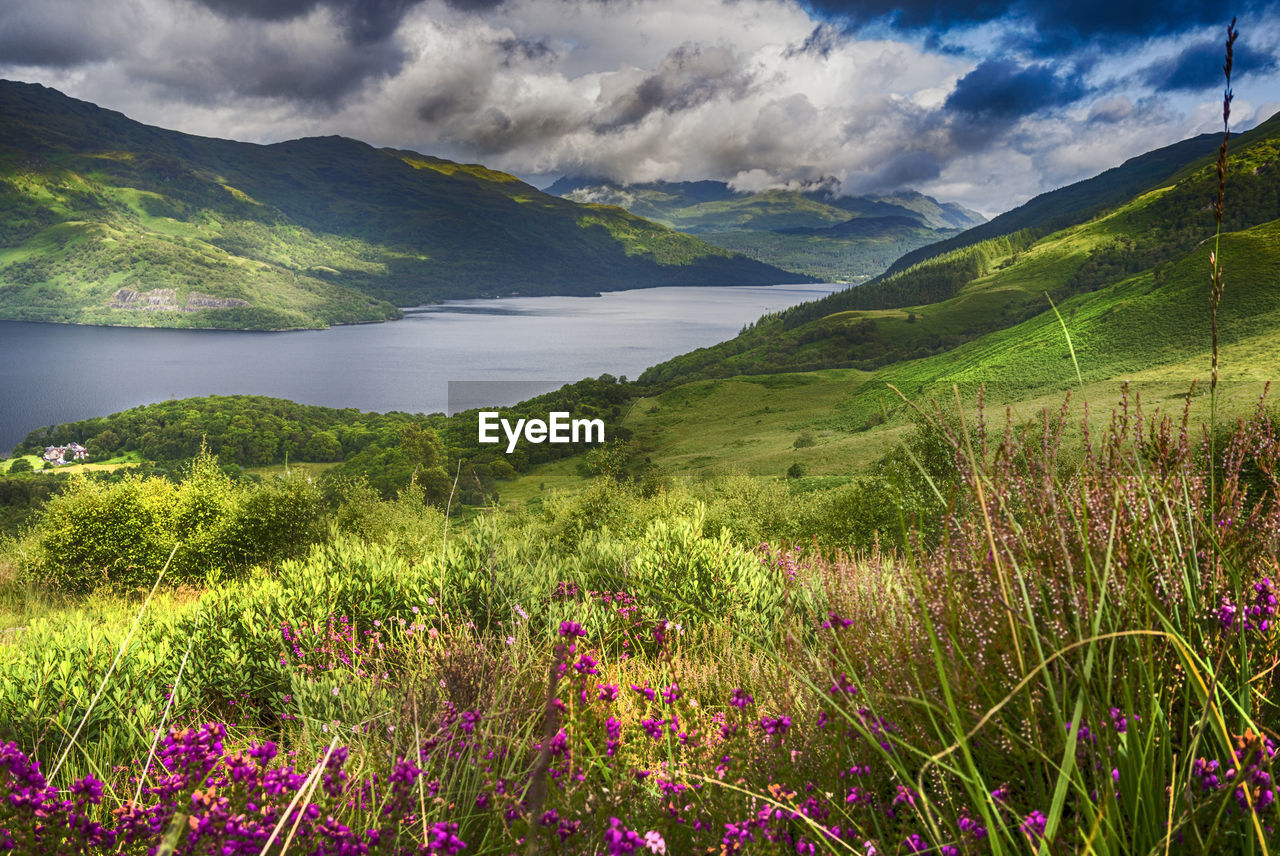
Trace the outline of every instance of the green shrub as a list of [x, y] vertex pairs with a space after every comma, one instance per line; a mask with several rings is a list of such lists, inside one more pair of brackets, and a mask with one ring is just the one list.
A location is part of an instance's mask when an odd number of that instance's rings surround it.
[[710, 537], [726, 529], [737, 543], [754, 546], [764, 542], [787, 539], [792, 535], [792, 522], [796, 514], [797, 502], [786, 485], [777, 481], [751, 477], [743, 474], [734, 474], [703, 483], [694, 489], [695, 495], [705, 504], [704, 533]]
[[225, 525], [225, 547], [231, 568], [241, 568], [305, 554], [310, 545], [321, 540], [325, 536], [327, 515], [321, 491], [307, 479], [276, 477], [242, 490], [232, 516]]
[[51, 499], [39, 520], [39, 550], [27, 563], [26, 574], [67, 592], [80, 593], [104, 586], [121, 591], [151, 586], [173, 550], [168, 579], [174, 582], [199, 582], [239, 572], [255, 564], [275, 562], [302, 553], [325, 534], [326, 511], [322, 492], [307, 480], [274, 478], [255, 483], [232, 481], [219, 468], [215, 459], [206, 453], [198, 456], [177, 486], [164, 478], [131, 476], [114, 483], [75, 476], [64, 492]]
[[205, 453], [194, 460], [176, 495], [172, 516], [174, 535], [180, 543], [170, 570], [177, 579], [197, 578], [210, 568], [221, 568], [230, 564], [228, 525], [237, 513], [242, 491], [236, 488], [228, 476], [218, 467], [215, 459]]
[[173, 513], [176, 505], [176, 488], [166, 480], [131, 477], [112, 484], [74, 476], [64, 492], [50, 499], [39, 522], [41, 537], [35, 566], [26, 569], [61, 589], [70, 592], [85, 592], [103, 585], [126, 589], [150, 586], [174, 545]]

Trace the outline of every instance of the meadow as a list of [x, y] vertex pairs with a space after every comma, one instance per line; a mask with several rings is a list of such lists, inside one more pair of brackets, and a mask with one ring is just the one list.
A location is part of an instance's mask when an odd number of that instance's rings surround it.
[[[142, 476], [105, 486], [83, 479], [48, 503], [41, 525], [7, 545], [0, 679], [0, 827], [18, 852], [598, 853], [1267, 852], [1277, 819], [1272, 775], [1276, 646], [1277, 428], [1265, 399], [1253, 415], [1215, 433], [1180, 407], [1161, 414], [1127, 392], [1100, 430], [1053, 410], [1023, 425], [953, 407], [919, 413], [906, 441], [825, 511], [810, 495], [751, 478], [650, 485], [600, 476], [579, 494], [550, 494], [538, 508], [450, 518], [409, 489], [394, 501], [356, 490], [327, 518], [301, 475], [253, 485], [230, 481], [210, 458], [200, 458], [179, 481]], [[865, 529], [806, 541], [824, 522], [864, 521]], [[119, 561], [81, 551], [88, 539]]]

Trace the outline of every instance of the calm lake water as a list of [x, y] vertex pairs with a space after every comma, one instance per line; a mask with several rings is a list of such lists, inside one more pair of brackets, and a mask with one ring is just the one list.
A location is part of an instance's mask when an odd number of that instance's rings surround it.
[[844, 286], [823, 284], [761, 287], [671, 287], [610, 292], [600, 297], [529, 297], [460, 301], [407, 310], [404, 321], [337, 327], [328, 330], [271, 333], [90, 327], [0, 321], [0, 452], [6, 453], [36, 427], [120, 411], [165, 399], [218, 394], [262, 394], [310, 404], [380, 411], [435, 412], [513, 403], [579, 379], [607, 373], [634, 378], [651, 365], [690, 350], [725, 340], [765, 313], [819, 297]]

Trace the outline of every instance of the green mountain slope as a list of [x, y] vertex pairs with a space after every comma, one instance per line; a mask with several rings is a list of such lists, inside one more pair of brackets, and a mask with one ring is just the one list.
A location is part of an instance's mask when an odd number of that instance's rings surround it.
[[[1217, 187], [1213, 163], [1204, 161], [1180, 167], [1170, 184], [1147, 191], [1085, 222], [1039, 237], [1030, 229], [964, 246], [868, 283], [760, 320], [734, 340], [678, 357], [647, 372], [641, 380], [660, 383], [757, 373], [847, 367], [871, 370], [935, 354], [946, 363], [958, 346], [1029, 321], [1056, 326], [1045, 294], [1061, 303], [1140, 283], [1171, 303], [1166, 314], [1180, 315], [1181, 292], [1165, 287], [1188, 269], [1207, 271], [1205, 240], [1214, 232], [1209, 203]], [[1229, 241], [1269, 234], [1270, 223], [1280, 217], [1280, 122], [1275, 119], [1236, 140], [1232, 150], [1225, 231], [1240, 234]], [[1280, 254], [1280, 243], [1256, 240], [1248, 244], [1248, 259], [1234, 258], [1229, 264], [1258, 266], [1238, 288], [1280, 290], [1280, 283], [1267, 265]]]
[[[991, 239], [1026, 231], [1038, 236], [1084, 222], [1154, 187], [1174, 183], [1209, 158], [1214, 158], [1221, 138], [1219, 134], [1204, 134], [1135, 157], [1094, 177], [1037, 196], [1020, 206], [951, 238], [906, 254], [889, 268], [884, 275], [891, 275], [938, 256]], [[1252, 141], [1274, 135], [1277, 116], [1235, 139], [1234, 147], [1248, 146]]]
[[722, 181], [664, 182], [622, 185], [594, 178], [572, 177], [559, 179], [547, 192], [580, 202], [617, 205], [637, 214], [699, 237], [708, 242], [786, 269], [836, 281], [856, 281], [875, 275], [907, 251], [957, 235], [959, 231], [983, 222], [982, 216], [953, 203], [942, 203], [921, 194], [907, 191], [891, 196], [839, 196], [825, 185], [805, 190], [778, 189], [752, 193], [734, 191]]
[[579, 204], [547, 195], [505, 173], [335, 137], [305, 139], [265, 146], [191, 136], [148, 126], [37, 85], [0, 81], [0, 318], [125, 325], [248, 328], [310, 327], [399, 317], [396, 307], [448, 298], [524, 294], [590, 294], [603, 290], [661, 285], [768, 284], [802, 279], [612, 207]]

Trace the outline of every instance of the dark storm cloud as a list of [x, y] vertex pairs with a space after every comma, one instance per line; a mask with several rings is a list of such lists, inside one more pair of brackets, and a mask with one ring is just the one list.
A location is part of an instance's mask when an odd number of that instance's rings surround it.
[[248, 17], [263, 21], [283, 21], [306, 14], [319, 5], [322, 0], [199, 0], [200, 4], [224, 16]]
[[970, 3], [927, 0], [809, 0], [809, 6], [822, 15], [838, 17], [857, 25], [882, 19], [900, 28], [922, 30], [936, 35], [954, 27], [986, 23], [1000, 19], [1015, 20], [1030, 24], [1035, 35], [1019, 38], [1019, 47], [1054, 56], [1089, 44], [1104, 47], [1144, 41], [1153, 36], [1180, 33], [1215, 25], [1224, 28], [1232, 15], [1238, 15], [1243, 23], [1274, 5], [1268, 0], [1245, 0], [1229, 10], [1219, 3], [1196, 0], [1076, 0], [1069, 3], [1056, 0], [980, 0]]
[[0, 63], [58, 68], [68, 68], [103, 59], [110, 55], [109, 49], [91, 34], [77, 29], [65, 30], [49, 26], [49, 20], [21, 20], [0, 27]]
[[674, 113], [693, 109], [711, 101], [722, 94], [739, 97], [749, 88], [751, 80], [731, 51], [725, 48], [683, 45], [668, 54], [654, 73], [647, 77], [634, 88], [612, 100], [597, 123], [597, 130], [611, 131], [635, 125], [655, 111]]
[[[1179, 54], [1153, 63], [1143, 71], [1143, 80], [1156, 90], [1165, 92], [1182, 91], [1194, 92], [1221, 88], [1223, 84], [1222, 66], [1224, 50], [1223, 42], [1214, 40], [1191, 45]], [[1276, 50], [1273, 46], [1257, 50], [1240, 41], [1234, 52], [1233, 75], [1236, 79], [1251, 72], [1270, 72], [1277, 68]]]
[[936, 154], [924, 151], [907, 151], [889, 158], [877, 169], [873, 175], [860, 181], [858, 191], [863, 193], [892, 191], [905, 187], [913, 187], [941, 176], [943, 165]]
[[[335, 51], [327, 54], [300, 55], [287, 52], [264, 49], [245, 57], [243, 65], [209, 68], [210, 77], [202, 86], [199, 81], [175, 80], [171, 74], [160, 78], [159, 83], [179, 83], [194, 95], [203, 91], [215, 99], [226, 87], [240, 94], [261, 97], [282, 98], [335, 106], [347, 95], [360, 89], [368, 79], [394, 73], [403, 65], [404, 53], [393, 46], [382, 45]], [[207, 81], [220, 80], [220, 85], [210, 88]]]
[[368, 44], [385, 40], [394, 33], [406, 13], [422, 0], [198, 0], [202, 5], [224, 16], [245, 17], [263, 21], [285, 21], [307, 14], [321, 6], [332, 9], [343, 26], [348, 38], [355, 44]]
[[506, 4], [506, 0], [446, 0], [447, 5], [460, 11], [478, 13], [491, 11]]
[[1062, 74], [1045, 64], [1020, 65], [1005, 59], [992, 59], [983, 62], [960, 80], [945, 102], [945, 110], [966, 116], [1011, 120], [1076, 101], [1087, 93], [1087, 89], [1077, 74]]
[[989, 21], [1008, 14], [1011, 4], [1006, 0], [979, 0], [971, 3], [959, 2], [938, 2], [934, 0], [916, 0], [912, 2], [900, 2], [896, 0], [811, 0], [806, 4], [821, 14], [842, 16], [857, 22], [880, 18], [885, 18], [902, 27], [923, 29], [946, 28], [954, 25]]
[[546, 41], [539, 39], [517, 38], [512, 37], [499, 40], [496, 45], [502, 56], [502, 64], [507, 67], [522, 61], [536, 62], [556, 59], [559, 53]]
[[577, 129], [578, 123], [576, 119], [551, 110], [541, 111], [528, 111], [522, 114], [514, 115], [493, 106], [477, 116], [474, 122], [451, 137], [456, 141], [483, 155], [493, 155], [505, 153], [525, 146], [553, 140]]
[[433, 89], [423, 96], [416, 110], [417, 117], [424, 122], [430, 124], [444, 123], [456, 117], [462, 117], [480, 110], [484, 106], [492, 85], [492, 74], [468, 73], [462, 71], [454, 76], [434, 81]]
[[[86, 5], [76, 0], [4, 0], [0, 10], [0, 64], [70, 70], [106, 62], [128, 79], [196, 106], [224, 103], [237, 96], [264, 97], [331, 108], [375, 78], [395, 76], [408, 58], [393, 32], [414, 0], [200, 0], [206, 11], [193, 20], [190, 8], [164, 0], [139, 0], [110, 7], [104, 3]], [[322, 6], [329, 13], [314, 20], [304, 17]]]

